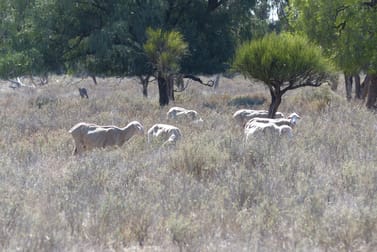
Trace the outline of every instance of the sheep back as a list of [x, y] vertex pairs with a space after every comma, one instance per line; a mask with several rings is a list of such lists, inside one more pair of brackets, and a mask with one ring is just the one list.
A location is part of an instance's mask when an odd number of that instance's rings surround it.
[[196, 120], [198, 117], [198, 112], [194, 110], [191, 110], [180, 107], [171, 107], [167, 113], [167, 118], [170, 119], [183, 119]]
[[[239, 126], [244, 126], [246, 122], [254, 118], [268, 118], [268, 111], [264, 110], [256, 110], [246, 109], [242, 109], [237, 111], [233, 114], [233, 117], [237, 124], [241, 125]], [[276, 112], [274, 117], [275, 119], [284, 117], [284, 114], [280, 112]]]
[[[158, 138], [166, 141], [170, 138], [175, 140], [176, 141], [180, 140], [182, 136], [180, 129], [174, 126], [165, 124], [154, 124], [148, 131], [148, 141], [149, 143], [152, 139], [153, 138]], [[174, 135], [174, 137], [171, 136]]]

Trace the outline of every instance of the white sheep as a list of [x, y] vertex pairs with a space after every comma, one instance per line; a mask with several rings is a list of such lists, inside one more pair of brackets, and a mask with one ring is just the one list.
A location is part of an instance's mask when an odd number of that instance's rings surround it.
[[148, 143], [151, 143], [152, 139], [152, 138], [157, 139], [164, 141], [163, 145], [174, 144], [182, 138], [182, 134], [179, 128], [176, 127], [171, 125], [165, 124], [155, 124], [149, 129], [147, 134], [148, 138]]
[[181, 119], [193, 121], [196, 120], [200, 120], [202, 119], [198, 118], [198, 112], [194, 110], [191, 110], [180, 107], [171, 107], [167, 113], [167, 119]]
[[290, 119], [292, 125], [296, 125], [299, 118], [300, 119], [302, 118], [296, 113], [295, 112], [291, 113], [288, 117], [288, 119]]
[[297, 124], [297, 120], [301, 118], [297, 113], [293, 113], [288, 116], [288, 119], [282, 118], [273, 119], [269, 118], [254, 118], [248, 121], [245, 125], [244, 130], [246, 142], [247, 142], [249, 138], [253, 135], [261, 134], [265, 135], [268, 134], [272, 134], [280, 136], [285, 135], [291, 137], [293, 136], [293, 132], [292, 128]]
[[265, 122], [252, 121], [244, 131], [245, 135], [245, 141], [247, 142], [250, 140], [251, 136], [268, 135], [286, 136], [291, 137], [293, 136], [291, 127], [287, 125], [276, 125], [275, 123], [269, 122], [265, 123]]
[[297, 123], [298, 119], [302, 118], [296, 113], [293, 113], [289, 115], [287, 119], [285, 118], [273, 118], [275, 119], [267, 118], [261, 118], [257, 117], [249, 120], [245, 125], [244, 128], [248, 128], [250, 123], [251, 125], [253, 122], [268, 123], [273, 123], [277, 125], [277, 126], [286, 125], [292, 127], [294, 127]]
[[[268, 111], [264, 110], [256, 110], [246, 109], [242, 109], [237, 111], [233, 114], [233, 117], [237, 124], [241, 126], [242, 127], [244, 127], [245, 123], [254, 118], [267, 118], [268, 116]], [[280, 112], [276, 112], [275, 117], [275, 119], [284, 117], [284, 114]]]
[[275, 124], [279, 126], [282, 125], [286, 125], [291, 126], [291, 121], [290, 119], [280, 118], [276, 119], [266, 118], [257, 118], [259, 117], [251, 119], [245, 124], [244, 128], [248, 128], [250, 124], [255, 123], [253, 122], [266, 123], [271, 123]]
[[71, 134], [75, 142], [75, 146], [74, 148], [73, 155], [80, 154], [85, 151], [91, 150], [95, 148], [104, 148], [108, 146], [117, 146], [121, 147], [124, 143], [137, 134], [144, 134], [144, 129], [141, 123], [136, 121], [133, 121], [123, 128], [118, 128], [120, 127], [110, 125], [106, 126], [102, 126], [90, 123], [81, 122], [72, 127], [69, 131]]

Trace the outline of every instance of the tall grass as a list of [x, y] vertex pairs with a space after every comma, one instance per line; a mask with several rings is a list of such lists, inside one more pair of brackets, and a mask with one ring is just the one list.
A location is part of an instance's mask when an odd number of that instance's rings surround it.
[[[176, 123], [183, 133], [183, 140], [175, 148], [165, 149], [147, 145], [145, 137], [136, 136], [120, 148], [111, 148], [89, 152], [78, 157], [72, 156], [73, 142], [68, 129], [80, 121], [123, 126], [134, 119], [140, 121], [147, 129], [155, 123], [167, 123], [166, 116], [167, 108], [159, 108], [156, 86], [150, 85], [150, 98], [144, 100], [139, 86], [131, 78], [121, 82], [111, 79], [103, 80], [96, 86], [89, 83], [80, 83], [88, 88], [90, 99], [81, 99], [76, 87], [56, 81], [35, 90], [18, 90], [1, 94], [0, 105], [0, 251], [124, 251], [312, 251], [374, 251], [377, 247], [377, 142], [376, 115], [355, 102], [345, 102], [341, 95], [332, 93], [326, 88], [313, 89], [309, 88], [290, 93], [284, 100], [280, 110], [286, 114], [296, 111], [303, 117], [294, 130], [294, 137], [290, 139], [263, 138], [244, 144], [242, 130], [236, 126], [231, 116], [238, 108], [229, 101], [246, 94], [259, 97], [265, 90], [238, 77], [232, 80], [223, 78], [217, 90], [192, 85], [183, 93], [177, 95], [175, 105], [196, 109], [204, 120], [203, 125], [195, 126]], [[255, 108], [267, 108], [265, 103]], [[37, 101], [44, 101], [39, 107]]]

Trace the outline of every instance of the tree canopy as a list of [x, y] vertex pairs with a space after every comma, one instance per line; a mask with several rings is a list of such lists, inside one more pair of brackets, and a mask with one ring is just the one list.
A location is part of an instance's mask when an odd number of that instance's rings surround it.
[[319, 44], [324, 48], [326, 53], [334, 58], [340, 69], [347, 73], [354, 73], [362, 70], [368, 72], [374, 72], [376, 68], [376, 61], [377, 45], [374, 43], [377, 32], [376, 27], [377, 18], [376, 11], [377, 5], [375, 1], [343, 0], [326, 1], [324, 0], [317, 1], [297, 0], [291, 0], [289, 12], [291, 26], [297, 31], [305, 34], [311, 39]]
[[290, 90], [306, 86], [320, 86], [327, 78], [331, 71], [332, 66], [329, 60], [323, 56], [321, 48], [312, 43], [305, 37], [288, 33], [277, 34], [272, 33], [262, 38], [244, 43], [236, 52], [232, 68], [249, 78], [255, 78], [263, 81], [270, 91], [271, 97], [271, 103], [269, 109], [269, 116], [273, 118], [281, 102], [281, 96]]
[[172, 73], [178, 72], [180, 67], [179, 62], [183, 56], [187, 53], [187, 49], [188, 45], [184, 41], [182, 35], [178, 32], [174, 31], [168, 32], [163, 31], [160, 29], [153, 30], [155, 29], [147, 28], [147, 40], [144, 46], [144, 50], [146, 54], [153, 66], [153, 70], [160, 72], [161, 74], [168, 75]]
[[[181, 66], [182, 72], [197, 73], [211, 73], [223, 71], [228, 67], [228, 63], [231, 58], [238, 43], [267, 31], [268, 23], [266, 17], [258, 16], [254, 9], [261, 8], [262, 4], [253, 0], [222, 1], [214, 0], [121, 0], [98, 1], [86, 0], [75, 1], [67, 0], [35, 0], [31, 1], [13, 0], [0, 0], [0, 16], [2, 20], [0, 32], [0, 77], [9, 78], [24, 75], [37, 75], [49, 73], [59, 73], [84, 74], [96, 76], [122, 76], [151, 74], [151, 70], [142, 46], [147, 39], [146, 31], [148, 27], [165, 30], [175, 30], [180, 32], [188, 44], [189, 55], [183, 59]], [[256, 28], [251, 31], [250, 27]]]
[[362, 98], [368, 93], [367, 107], [374, 107], [377, 97], [377, 57], [377, 46], [376, 42], [377, 26], [376, 28], [377, 17], [376, 13], [377, 7], [377, 2], [374, 0], [369, 1], [349, 0], [320, 1], [292, 0], [289, 6], [289, 20], [291, 27], [297, 31], [305, 34], [311, 39], [319, 44], [324, 48], [327, 55], [333, 58], [340, 70], [345, 74], [347, 97], [350, 100], [352, 96], [352, 76], [356, 76], [354, 81], [360, 82], [359, 72], [366, 73], [368, 77], [362, 86], [356, 82], [356, 98]]

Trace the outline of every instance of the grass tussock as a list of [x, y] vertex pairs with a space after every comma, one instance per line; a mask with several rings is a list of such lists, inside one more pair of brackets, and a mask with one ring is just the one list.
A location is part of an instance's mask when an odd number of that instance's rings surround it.
[[237, 107], [235, 108], [253, 107], [257, 107], [262, 105], [265, 103], [266, 99], [263, 95], [257, 95], [258, 94], [252, 96], [241, 96], [232, 98], [228, 103], [228, 105], [233, 106]]
[[56, 81], [32, 90], [17, 90], [0, 95], [0, 181], [0, 251], [28, 250], [33, 251], [135, 251], [372, 251], [377, 248], [377, 198], [376, 115], [353, 102], [345, 102], [342, 96], [326, 88], [296, 90], [285, 97], [279, 110], [287, 114], [295, 110], [302, 118], [294, 129], [294, 137], [278, 139], [270, 137], [252, 139], [251, 143], [245, 144], [242, 131], [232, 120], [232, 115], [237, 109], [232, 103], [235, 97], [255, 97], [267, 91], [256, 86], [244, 85], [243, 80], [235, 76], [235, 80], [225, 78], [216, 90], [205, 87], [194, 86], [177, 96], [175, 105], [197, 110], [204, 121], [199, 125], [172, 123], [181, 129], [184, 139], [174, 147], [162, 148], [157, 144], [147, 145], [146, 136], [136, 136], [120, 148], [109, 148], [85, 153], [78, 157], [72, 156], [73, 140], [67, 130], [80, 121], [123, 126], [133, 120], [139, 120], [147, 131], [154, 123], [169, 123], [166, 118], [167, 108], [159, 108], [156, 85], [150, 85], [148, 99], [142, 98], [141, 87], [132, 80], [100, 80], [99, 85], [80, 83], [88, 89], [90, 99], [81, 99], [75, 86]]

